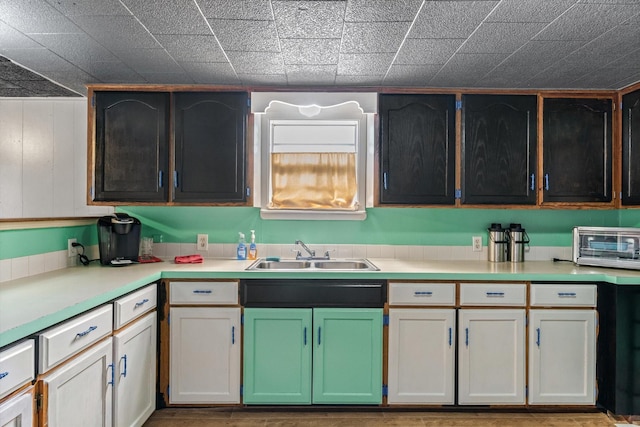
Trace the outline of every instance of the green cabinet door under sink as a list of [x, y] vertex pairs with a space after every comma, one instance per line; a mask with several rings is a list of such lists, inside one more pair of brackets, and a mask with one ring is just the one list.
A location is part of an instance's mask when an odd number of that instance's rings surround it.
[[382, 309], [319, 308], [315, 309], [296, 309], [246, 308], [244, 312], [244, 377], [243, 398], [245, 404], [379, 404], [382, 400]]

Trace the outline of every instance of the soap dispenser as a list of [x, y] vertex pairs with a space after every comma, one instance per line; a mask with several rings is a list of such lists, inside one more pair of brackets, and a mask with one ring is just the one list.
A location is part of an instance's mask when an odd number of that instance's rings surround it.
[[253, 260], [257, 259], [257, 248], [255, 242], [255, 230], [250, 230], [251, 232], [251, 241], [249, 247], [248, 255], [248, 259]]
[[239, 232], [239, 242], [237, 248], [237, 259], [240, 260], [246, 260], [247, 258], [247, 250], [245, 242], [245, 235], [241, 232]]

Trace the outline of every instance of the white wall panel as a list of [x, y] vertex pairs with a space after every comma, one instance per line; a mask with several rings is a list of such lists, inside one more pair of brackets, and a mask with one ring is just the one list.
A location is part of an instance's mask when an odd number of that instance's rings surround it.
[[73, 101], [55, 101], [52, 103], [53, 111], [53, 193], [52, 216], [57, 217], [74, 216], [74, 147], [75, 143], [74, 138], [74, 124], [76, 120]]
[[42, 100], [28, 100], [23, 103], [23, 217], [29, 218], [46, 217], [52, 216], [53, 210], [53, 102]]
[[22, 106], [22, 101], [13, 99], [0, 99], [0, 218], [17, 218], [22, 217]]

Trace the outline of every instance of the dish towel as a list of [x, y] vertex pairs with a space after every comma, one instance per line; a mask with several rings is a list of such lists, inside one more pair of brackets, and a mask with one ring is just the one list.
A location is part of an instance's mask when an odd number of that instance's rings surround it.
[[197, 263], [203, 263], [203, 258], [202, 256], [198, 254], [193, 254], [195, 255], [176, 256], [175, 258], [175, 262], [176, 264]]

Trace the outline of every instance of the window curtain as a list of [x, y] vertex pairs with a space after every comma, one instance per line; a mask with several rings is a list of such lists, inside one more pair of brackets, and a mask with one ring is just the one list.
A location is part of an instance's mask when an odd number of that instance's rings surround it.
[[356, 153], [271, 153], [272, 181], [272, 197], [269, 207], [273, 209], [332, 209], [357, 210]]

